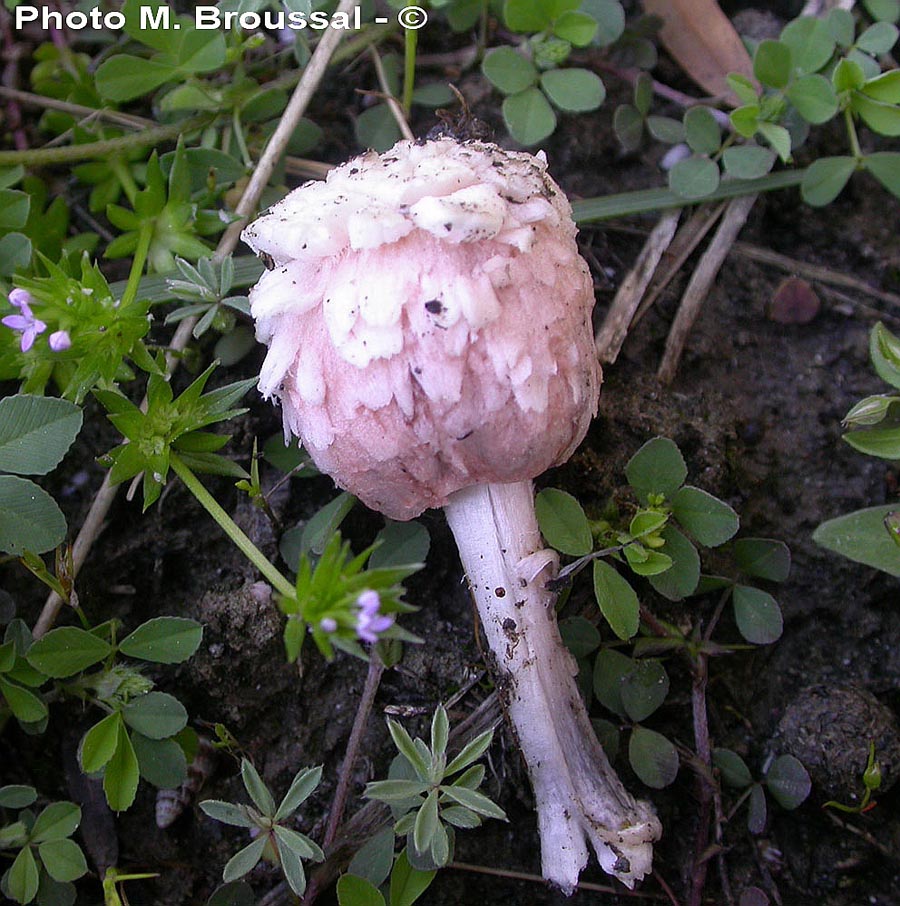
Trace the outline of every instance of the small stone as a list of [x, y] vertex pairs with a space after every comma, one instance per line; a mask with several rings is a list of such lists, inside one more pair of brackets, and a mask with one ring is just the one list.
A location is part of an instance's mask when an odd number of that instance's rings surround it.
[[804, 325], [810, 323], [817, 315], [821, 307], [821, 301], [813, 288], [807, 281], [797, 277], [788, 277], [777, 288], [767, 307], [767, 317], [777, 323], [787, 325]]

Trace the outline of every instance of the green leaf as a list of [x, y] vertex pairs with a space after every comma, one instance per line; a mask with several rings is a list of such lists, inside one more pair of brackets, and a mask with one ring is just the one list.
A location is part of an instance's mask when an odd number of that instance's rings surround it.
[[402, 137], [398, 126], [387, 104], [377, 104], [363, 111], [356, 119], [354, 126], [359, 146], [370, 148], [380, 152], [386, 151], [391, 147]]
[[863, 161], [863, 166], [890, 192], [896, 197], [900, 198], [900, 152], [878, 152], [866, 156]]
[[633, 730], [629, 743], [629, 761], [633, 769], [643, 783], [654, 789], [662, 789], [673, 782], [677, 774], [679, 766], [678, 754], [674, 746], [667, 738], [656, 732], [639, 726]]
[[248, 807], [218, 800], [204, 800], [198, 804], [202, 811], [212, 819], [229, 825], [250, 828], [257, 826], [249, 816]]
[[754, 782], [749, 769], [744, 761], [737, 753], [725, 748], [715, 748], [713, 752], [713, 764], [720, 772], [725, 783], [730, 786], [741, 789], [748, 787]]
[[0, 808], [13, 809], [23, 809], [33, 804], [37, 798], [37, 791], [33, 786], [16, 784], [0, 787]]
[[898, 28], [890, 22], [876, 22], [870, 26], [857, 38], [856, 45], [858, 49], [877, 56], [889, 53], [896, 43], [898, 36]]
[[595, 596], [602, 614], [618, 637], [623, 640], [631, 639], [638, 631], [640, 605], [636, 594], [630, 584], [611, 566], [601, 560], [595, 560], [593, 566], [593, 579]]
[[436, 756], [441, 756], [445, 755], [449, 732], [449, 722], [445, 708], [441, 704], [435, 709], [432, 720], [430, 742], [431, 740], [431, 752]]
[[684, 116], [683, 121], [686, 140], [692, 151], [698, 154], [712, 155], [718, 152], [721, 144], [721, 131], [719, 125], [710, 109], [704, 106], [695, 106], [688, 109]]
[[732, 125], [736, 132], [744, 138], [749, 139], [753, 137], [757, 131], [759, 126], [760, 108], [758, 104], [752, 103], [738, 108], [730, 113], [729, 117]]
[[493, 738], [493, 730], [488, 730], [481, 733], [467, 744], [463, 748], [449, 763], [445, 769], [444, 776], [449, 776], [468, 767], [485, 753], [490, 746]]
[[761, 834], [765, 828], [767, 817], [767, 808], [765, 795], [761, 784], [754, 784], [751, 789], [750, 794], [747, 822], [748, 830], [755, 835]]
[[529, 88], [537, 82], [539, 74], [535, 66], [519, 52], [510, 46], [502, 46], [491, 50], [486, 53], [482, 64], [482, 72], [489, 81], [504, 94], [511, 95]]
[[274, 831], [275, 842], [282, 871], [291, 889], [298, 897], [302, 895], [306, 888], [306, 878], [300, 854], [297, 851], [295, 839], [303, 836], [282, 826], [275, 826]]
[[427, 778], [429, 773], [429, 766], [405, 729], [396, 721], [389, 719], [387, 721], [390, 734], [398, 750], [410, 764], [423, 780]]
[[414, 845], [419, 852], [425, 852], [430, 846], [438, 825], [438, 796], [436, 790], [431, 790], [426, 797], [425, 801], [419, 810], [414, 824], [413, 837]]
[[321, 780], [322, 768], [321, 766], [314, 768], [303, 768], [295, 776], [287, 792], [279, 805], [274, 817], [275, 821], [282, 822], [292, 815], [301, 804], [309, 797], [319, 784]]
[[739, 520], [737, 514], [729, 505], [700, 489], [690, 486], [684, 486], [672, 498], [673, 514], [680, 524], [684, 528], [701, 544], [708, 547], [716, 547], [728, 540], [735, 534], [739, 526]]
[[95, 84], [100, 95], [109, 101], [120, 102], [129, 101], [152, 92], [165, 83], [179, 77], [177, 68], [168, 63], [145, 59], [127, 54], [117, 54], [102, 62], [95, 75]]
[[620, 688], [620, 693], [624, 709], [631, 720], [638, 722], [643, 721], [657, 710], [663, 703], [668, 693], [670, 684], [668, 676], [662, 664], [658, 660], [643, 659], [634, 661], [632, 667], [623, 678]]
[[756, 129], [778, 154], [782, 161], [786, 163], [791, 159], [791, 135], [785, 127], [768, 122], [760, 122]]
[[505, 0], [503, 7], [503, 18], [508, 28], [515, 32], [523, 33], [540, 32], [550, 25], [551, 17], [547, 12], [545, 4], [531, 0]]
[[81, 808], [73, 802], [62, 801], [52, 803], [42, 810], [36, 819], [31, 829], [30, 836], [32, 842], [39, 843], [61, 840], [72, 835], [79, 826], [81, 819]]
[[0, 470], [22, 474], [44, 475], [59, 463], [79, 432], [82, 424], [82, 413], [80, 408], [65, 400], [24, 394], [4, 397], [0, 402]]
[[743, 637], [749, 642], [762, 645], [774, 642], [781, 636], [783, 629], [783, 618], [777, 601], [768, 593], [757, 588], [738, 584], [733, 591], [733, 601], [735, 617], [738, 629]]
[[384, 898], [377, 888], [367, 880], [349, 873], [341, 876], [338, 881], [336, 888], [339, 906], [385, 906]]
[[866, 454], [889, 460], [900, 460], [900, 427], [893, 428], [875, 428], [857, 431], [853, 431], [843, 435], [843, 439], [855, 449]]
[[863, 0], [864, 6], [875, 21], [883, 21], [896, 22], [900, 16], [900, 0]]
[[753, 144], [727, 148], [723, 153], [722, 159], [726, 171], [730, 176], [740, 179], [757, 179], [765, 175], [771, 170], [777, 155], [772, 150]]
[[858, 510], [827, 521], [818, 526], [812, 537], [815, 542], [826, 549], [852, 560], [880, 570], [896, 577], [900, 577], [900, 550], [890, 534], [885, 528], [884, 522], [886, 517], [897, 510], [899, 506], [895, 503]]
[[703, 198], [715, 191], [719, 184], [720, 178], [720, 173], [718, 165], [707, 157], [693, 155], [676, 163], [668, 173], [668, 180], [669, 188], [677, 195], [687, 200], [691, 200]]
[[99, 662], [109, 655], [112, 649], [108, 642], [85, 630], [74, 627], [60, 627], [51, 630], [33, 643], [25, 657], [30, 665], [50, 677], [61, 678], [71, 676]]
[[891, 70], [867, 81], [862, 87], [861, 92], [875, 100], [891, 104], [900, 104], [900, 70]]
[[787, 44], [775, 40], [767, 39], [760, 42], [754, 55], [753, 66], [754, 75], [764, 85], [771, 88], [783, 88], [788, 84], [791, 74], [791, 49]]
[[873, 328], [870, 334], [869, 351], [872, 363], [878, 375], [886, 382], [895, 388], [900, 390], [900, 339], [879, 322]]
[[423, 524], [417, 521], [401, 522], [388, 520], [385, 526], [375, 537], [375, 549], [368, 562], [368, 569], [406, 566], [425, 563], [430, 545], [430, 539], [428, 531]]
[[424, 781], [397, 779], [391, 779], [382, 781], [377, 781], [367, 784], [365, 793], [366, 797], [386, 802], [402, 802], [406, 800], [413, 800], [425, 793], [429, 788], [429, 784]]
[[5, 231], [18, 229], [24, 226], [28, 219], [30, 207], [30, 197], [24, 192], [4, 188], [0, 190], [0, 230]]
[[735, 560], [739, 568], [748, 575], [758, 578], [775, 582], [783, 582], [789, 577], [791, 558], [789, 547], [781, 541], [759, 538], [738, 539], [734, 545]]
[[832, 72], [832, 83], [837, 92], [854, 91], [862, 89], [866, 82], [866, 76], [860, 64], [847, 58], [842, 58]]
[[39, 869], [30, 846], [26, 846], [21, 849], [4, 877], [5, 882], [11, 896], [19, 903], [28, 903], [32, 901], [37, 893], [39, 880]]
[[801, 73], [815, 73], [824, 67], [830, 60], [834, 50], [835, 38], [832, 29], [824, 19], [806, 16], [793, 20], [782, 31], [780, 41], [790, 49], [790, 58], [792, 66]]
[[669, 117], [655, 115], [651, 115], [646, 118], [647, 130], [652, 137], [658, 141], [668, 144], [677, 144], [684, 141], [685, 133], [682, 121]]
[[634, 543], [627, 546], [624, 550], [624, 554], [630, 568], [637, 575], [645, 577], [655, 576], [664, 573], [672, 567], [672, 560], [667, 554], [645, 548], [642, 544]]
[[411, 906], [427, 889], [435, 878], [436, 871], [424, 871], [414, 868], [410, 865], [406, 849], [404, 849], [397, 858], [391, 875], [390, 886], [390, 906]]
[[855, 31], [855, 22], [852, 13], [848, 10], [840, 8], [834, 8], [830, 10], [826, 20], [830, 31], [835, 41], [842, 47], [848, 47], [852, 45], [854, 41]]
[[848, 156], [818, 158], [807, 169], [801, 185], [801, 191], [804, 201], [814, 206], [824, 206], [833, 201], [841, 192], [856, 168], [857, 162], [855, 158]]
[[599, 76], [589, 70], [577, 68], [547, 70], [541, 76], [541, 87], [550, 101], [563, 111], [572, 112], [583, 112], [595, 110], [603, 103], [606, 95], [605, 87]]
[[187, 776], [187, 760], [184, 751], [175, 739], [153, 739], [135, 731], [130, 734], [138, 761], [140, 774], [142, 778], [160, 789], [175, 789], [183, 783]]
[[116, 749], [104, 772], [103, 786], [107, 801], [111, 809], [118, 812], [128, 809], [134, 801], [139, 780], [139, 767], [134, 749], [124, 725], [120, 723]]
[[687, 476], [687, 469], [682, 456], [675, 443], [666, 438], [657, 437], [644, 444], [629, 461], [625, 469], [626, 478], [642, 503], [646, 504], [648, 494], [660, 494], [670, 497], [681, 487]]
[[251, 871], [259, 862], [268, 839], [268, 834], [261, 834], [257, 838], [233, 856], [226, 865], [223, 871], [223, 880], [228, 882], [237, 880]]
[[267, 786], [265, 785], [255, 767], [246, 757], [241, 760], [241, 774], [244, 787], [254, 803], [262, 814], [267, 817], [275, 816], [276, 808], [274, 800]]
[[18, 270], [25, 269], [29, 266], [33, 252], [31, 240], [20, 232], [12, 232], [0, 237], [0, 275], [9, 278]]
[[541, 141], [552, 133], [556, 126], [556, 116], [544, 95], [538, 88], [533, 87], [506, 98], [502, 106], [503, 118], [512, 137], [524, 146], [531, 146]]
[[40, 858], [50, 877], [59, 882], [73, 881], [83, 876], [88, 870], [84, 854], [80, 848], [72, 839], [57, 839], [47, 842], [41, 843], [38, 848]]
[[44, 553], [62, 543], [66, 534], [65, 518], [58, 506], [49, 494], [30, 480], [10, 475], [0, 475], [0, 551], [19, 557], [27, 550], [37, 554]]
[[540, 531], [549, 545], [562, 553], [578, 557], [590, 553], [593, 548], [593, 539], [588, 520], [580, 504], [575, 497], [568, 493], [554, 488], [547, 488], [536, 494], [535, 507]]
[[506, 820], [506, 813], [485, 795], [479, 792], [460, 785], [441, 786], [442, 797], [443, 795], [462, 806], [483, 816], [500, 820]]
[[601, 638], [599, 631], [592, 622], [581, 616], [577, 616], [559, 621], [560, 634], [567, 649], [578, 659], [586, 657], [600, 646]]
[[633, 664], [632, 659], [611, 648], [604, 648], [596, 657], [594, 665], [593, 684], [594, 693], [602, 705], [614, 713], [622, 717], [626, 714], [621, 695], [621, 687], [625, 677], [631, 669]]
[[386, 827], [371, 836], [367, 842], [355, 853], [347, 869], [348, 873], [366, 880], [376, 887], [380, 886], [388, 877], [393, 864], [394, 842], [394, 833], [392, 828]]
[[598, 24], [596, 19], [581, 11], [569, 10], [558, 17], [553, 27], [553, 34], [577, 47], [583, 47], [591, 43], [598, 30]]
[[859, 92], [854, 92], [851, 102], [851, 109], [874, 131], [882, 135], [890, 137], [900, 136], [900, 107], [895, 105], [876, 101]]
[[636, 150], [640, 145], [643, 133], [644, 120], [638, 110], [631, 105], [621, 105], [615, 109], [613, 120], [613, 129], [620, 143], [626, 151]]
[[34, 723], [47, 717], [48, 713], [47, 707], [43, 700], [32, 692], [17, 684], [0, 677], [0, 692], [13, 715], [22, 723]]
[[119, 651], [127, 656], [157, 663], [171, 664], [182, 663], [196, 652], [202, 640], [203, 626], [192, 619], [177, 617], [159, 617], [150, 620], [138, 627], [119, 644]]
[[84, 773], [91, 774], [101, 770], [112, 758], [118, 745], [119, 735], [122, 724], [121, 712], [116, 711], [106, 716], [87, 731], [82, 738], [79, 748], [79, 762]]
[[782, 807], [788, 810], [796, 809], [808, 797], [811, 790], [811, 783], [810, 778], [806, 770], [798, 759], [791, 755], [782, 755], [773, 762], [766, 776], [765, 783], [770, 793]]
[[804, 119], [813, 124], [820, 124], [826, 122], [835, 116], [838, 111], [838, 100], [837, 95], [830, 81], [823, 76], [815, 74], [803, 76], [795, 81], [786, 92], [786, 96]]
[[173, 736], [187, 725], [187, 712], [183, 705], [173, 696], [167, 693], [152, 691], [131, 701], [123, 711], [124, 720], [131, 728], [149, 738], [158, 740]]
[[671, 567], [662, 573], [649, 577], [650, 584], [659, 593], [670, 600], [677, 601], [689, 596], [696, 590], [700, 576], [700, 559], [696, 549], [689, 539], [674, 526], [669, 525], [662, 531], [662, 537], [666, 543], [662, 551], [672, 559]]

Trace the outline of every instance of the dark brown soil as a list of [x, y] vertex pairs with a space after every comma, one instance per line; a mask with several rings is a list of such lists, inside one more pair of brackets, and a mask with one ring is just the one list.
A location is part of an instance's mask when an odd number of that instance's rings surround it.
[[[857, 398], [883, 389], [868, 363], [867, 336], [874, 319], [871, 299], [836, 295], [818, 284], [824, 307], [810, 324], [788, 327], [766, 320], [766, 306], [784, 274], [732, 254], [706, 302], [672, 386], [659, 386], [654, 374], [685, 277], [681, 277], [629, 337], [617, 364], [607, 368], [599, 418], [570, 464], [541, 480], [572, 492], [595, 514], [624, 485], [623, 466], [643, 441], [660, 434], [674, 439], [686, 457], [691, 481], [730, 502], [742, 516], [742, 535], [784, 539], [793, 554], [793, 573], [777, 593], [786, 620], [783, 638], [774, 645], [713, 660], [708, 693], [713, 745], [733, 748], [758, 772], [768, 756], [787, 751], [776, 727], [807, 686], [859, 688], [895, 712], [900, 703], [900, 599], [896, 580], [828, 554], [812, 543], [811, 532], [823, 520], [851, 509], [886, 502], [896, 495], [896, 471], [843, 445], [839, 420]], [[273, 789], [282, 792], [300, 765], [324, 764], [324, 782], [301, 811], [305, 831], [320, 839], [365, 674], [365, 665], [342, 655], [327, 665], [307, 646], [300, 671], [284, 663], [280, 614], [255, 585], [257, 577], [184, 489], [175, 483], [146, 515], [121, 495], [78, 583], [82, 604], [90, 614], [135, 624], [158, 614], [184, 614], [204, 622], [202, 650], [183, 667], [154, 672], [160, 688], [178, 693], [198, 727], [224, 722]], [[746, 830], [746, 805], [727, 822], [722, 861], [734, 896], [754, 885], [788, 906], [851, 906], [900, 904], [900, 814], [896, 792], [884, 794], [868, 814], [836, 818], [819, 807], [832, 792], [818, 789], [808, 802], [791, 814], [772, 804], [765, 833], [755, 837]], [[356, 773], [359, 782], [385, 775], [392, 753], [381, 712], [389, 706], [411, 709], [410, 731], [424, 733], [429, 712], [461, 686], [480, 665], [471, 608], [441, 515], [426, 514], [433, 549], [426, 571], [408, 581], [408, 599], [421, 609], [405, 622], [426, 644], [408, 649], [400, 667], [385, 674]], [[900, 291], [896, 240], [899, 206], [867, 179], [859, 178], [825, 213], [804, 207], [795, 191], [759, 198], [742, 239], [787, 255], [859, 276], [880, 289]], [[82, 832], [108, 854], [117, 843], [119, 869], [159, 872], [159, 879], [127, 885], [132, 906], [202, 904], [219, 882], [222, 867], [245, 838], [189, 809], [169, 831], [156, 830], [153, 791], [142, 784], [136, 804], [112, 826], [97, 811], [87, 810]], [[458, 836], [457, 860], [499, 871], [539, 873], [539, 851], [527, 780], [506, 732], [500, 732], [490, 754], [487, 786], [511, 818]], [[621, 156], [611, 133], [611, 102], [599, 114], [566, 119], [547, 147], [552, 172], [574, 196], [588, 197], [656, 183], [660, 178], [645, 158]], [[692, 862], [698, 812], [694, 775], [684, 762], [673, 786], [661, 791], [644, 789], [621, 756], [617, 765], [632, 790], [655, 803], [666, 831], [657, 851], [657, 870], [682, 902]], [[78, 741], [78, 726], [64, 734], [54, 720], [47, 735], [31, 739], [10, 725], [0, 740], [0, 782], [34, 782], [62, 797], [74, 796], [58, 766]], [[422, 902], [443, 904], [562, 904], [566, 899], [535, 881], [493, 877], [453, 868], [442, 872]], [[641, 237], [612, 225], [585, 228], [581, 239], [605, 269], [597, 277], [599, 319], [641, 245]], [[71, 526], [78, 526], [103, 473], [92, 460], [112, 443], [101, 426], [83, 436], [61, 473], [61, 487], [85, 471], [88, 481], [64, 497]], [[693, 746], [689, 674], [673, 661], [671, 694], [649, 724], [685, 747]], [[330, 481], [294, 480], [278, 509], [288, 525], [308, 517], [334, 493]], [[279, 431], [279, 415], [259, 402], [232, 428], [236, 452]], [[647, 589], [641, 595], [654, 614], [685, 626], [708, 619], [716, 602], [704, 598], [675, 607]], [[203, 796], [232, 800], [243, 798], [233, 759], [222, 756]], [[22, 573], [6, 569], [4, 579], [32, 618], [40, 606], [40, 594]], [[382, 524], [377, 516], [357, 512], [347, 521], [348, 534], [360, 548]], [[224, 506], [248, 524], [255, 519], [227, 482], [208, 482]], [[634, 899], [586, 890], [574, 894], [571, 904], [632, 903]], [[489, 691], [484, 681], [458, 703], [452, 717], [460, 721]], [[726, 903], [714, 853], [705, 902]], [[654, 902], [669, 902], [652, 877], [641, 889]], [[829, 746], [858, 750], [859, 739], [831, 734]], [[260, 895], [278, 880], [262, 872], [251, 879]], [[716, 637], [738, 642], [737, 630], [726, 617]], [[274, 556], [274, 538], [258, 525], [251, 529]], [[259, 365], [258, 355], [227, 376], [230, 381]], [[593, 866], [583, 879], [605, 886], [609, 881]], [[96, 902], [96, 886], [84, 884], [84, 902]], [[647, 217], [627, 224], [646, 230], [654, 221]], [[726, 812], [737, 803], [726, 790]], [[576, 592], [571, 606], [588, 601]]]

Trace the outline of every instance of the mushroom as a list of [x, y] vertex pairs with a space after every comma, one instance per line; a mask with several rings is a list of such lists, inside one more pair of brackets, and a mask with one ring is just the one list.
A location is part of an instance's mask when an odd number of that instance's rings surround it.
[[662, 831], [651, 805], [634, 799], [621, 785], [597, 739], [575, 681], [576, 663], [561, 641], [548, 584], [557, 564], [555, 553], [544, 549], [534, 511], [532, 478], [565, 461], [580, 443], [597, 408], [601, 373], [594, 351], [591, 323], [593, 292], [588, 266], [578, 254], [570, 204], [548, 173], [545, 156], [506, 151], [490, 143], [442, 137], [424, 142], [401, 141], [382, 156], [371, 151], [331, 171], [324, 182], [305, 184], [261, 215], [242, 235], [269, 267], [249, 296], [259, 339], [270, 347], [260, 374], [260, 392], [281, 402], [285, 432], [299, 437], [319, 468], [369, 506], [396, 520], [409, 520], [431, 506], [445, 508], [494, 661], [498, 689], [523, 755], [535, 793], [545, 878], [571, 893], [593, 847], [604, 870], [630, 887], [651, 869], [652, 845]]

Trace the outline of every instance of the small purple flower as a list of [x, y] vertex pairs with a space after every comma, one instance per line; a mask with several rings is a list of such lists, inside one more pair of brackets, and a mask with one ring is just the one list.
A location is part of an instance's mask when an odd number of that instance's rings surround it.
[[30, 304], [33, 300], [30, 294], [25, 290], [17, 288], [11, 291], [8, 296], [9, 302], [20, 310], [20, 314], [4, 317], [0, 323], [22, 334], [20, 342], [20, 348], [23, 353], [28, 352], [34, 344], [36, 337], [47, 329], [47, 325], [42, 321], [36, 318], [31, 311]]
[[379, 610], [381, 601], [378, 593], [370, 589], [362, 592], [357, 599], [356, 603], [358, 610], [356, 622], [356, 632], [361, 641], [375, 643], [378, 639], [378, 634], [390, 628], [394, 622], [394, 617], [390, 615], [379, 614]]
[[326, 617], [320, 621], [319, 626], [320, 630], [328, 634], [335, 632], [338, 626], [337, 622], [334, 618]]
[[60, 330], [51, 334], [48, 339], [48, 345], [52, 351], [57, 352], [63, 351], [71, 347], [71, 338], [67, 331]]

